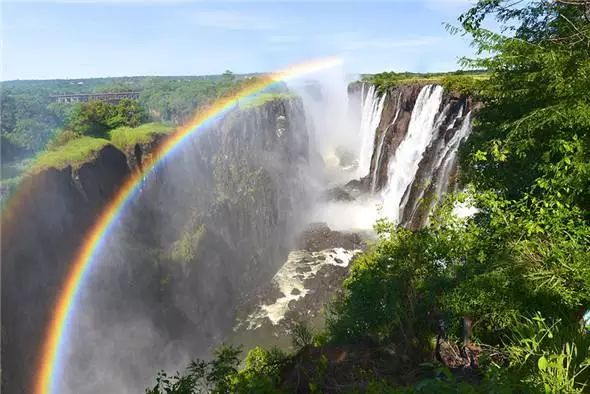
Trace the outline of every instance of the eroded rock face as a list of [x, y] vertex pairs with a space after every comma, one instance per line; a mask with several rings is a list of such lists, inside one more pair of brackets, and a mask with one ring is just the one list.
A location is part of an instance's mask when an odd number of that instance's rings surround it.
[[[299, 167], [307, 162], [308, 138], [302, 106], [298, 100], [274, 100], [262, 106], [234, 111], [181, 146], [146, 178], [112, 231], [104, 240], [104, 247], [87, 282], [71, 330], [76, 333], [68, 344], [71, 353], [65, 363], [72, 366], [63, 377], [64, 386], [83, 392], [119, 391], [121, 387], [143, 389], [154, 374], [153, 365], [164, 367], [182, 359], [170, 360], [171, 354], [201, 356], [232, 327], [234, 308], [240, 295], [269, 280], [287, 257], [293, 233], [301, 218], [296, 212], [307, 202]], [[3, 220], [2, 249], [2, 390], [8, 392], [28, 392], [37, 356], [52, 306], [70, 263], [84, 236], [101, 211], [131, 172], [140, 171], [161, 140], [156, 138], [152, 143], [134, 146], [124, 153], [109, 145], [96, 158], [78, 169], [49, 169], [26, 180], [17, 204]], [[100, 381], [90, 373], [97, 366], [114, 371], [110, 379]], [[101, 343], [116, 347], [120, 356], [113, 360]], [[149, 366], [136, 360], [151, 359]]]

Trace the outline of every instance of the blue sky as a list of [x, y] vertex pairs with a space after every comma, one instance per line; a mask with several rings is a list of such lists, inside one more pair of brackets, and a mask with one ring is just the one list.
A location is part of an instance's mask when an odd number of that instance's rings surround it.
[[237, 73], [268, 71], [311, 58], [327, 56], [342, 56], [347, 72], [412, 71], [445, 71], [457, 68], [457, 59], [472, 52], [466, 39], [448, 34], [442, 24], [446, 22], [454, 23], [458, 15], [469, 6], [469, 0], [318, 1], [255, 1], [127, 0], [48, 0], [33, 2], [17, 0], [2, 0], [1, 46], [2, 80], [144, 75], [184, 75], [217, 74], [229, 69]]

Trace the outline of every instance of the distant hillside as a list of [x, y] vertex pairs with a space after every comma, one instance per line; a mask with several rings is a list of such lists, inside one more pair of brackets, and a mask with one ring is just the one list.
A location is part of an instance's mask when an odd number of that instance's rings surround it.
[[21, 80], [0, 82], [1, 104], [0, 108], [1, 124], [1, 134], [4, 141], [11, 144], [11, 154], [2, 156], [3, 165], [8, 162], [19, 161], [40, 151], [66, 127], [73, 113], [81, 104], [56, 103], [51, 96], [58, 94], [80, 94], [129, 91], [140, 92], [138, 102], [148, 116], [146, 121], [165, 122], [176, 124], [182, 124], [190, 118], [198, 107], [229, 93], [243, 83], [261, 74], [233, 74], [230, 70], [220, 75], [192, 76], [164, 76], [160, 77], [146, 76], [102, 78], [39, 80]]

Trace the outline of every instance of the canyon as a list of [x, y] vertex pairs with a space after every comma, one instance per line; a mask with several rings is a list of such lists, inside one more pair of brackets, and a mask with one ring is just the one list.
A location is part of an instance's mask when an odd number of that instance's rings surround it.
[[[471, 121], [477, 106], [470, 97], [433, 85], [411, 83], [384, 90], [363, 81], [349, 84], [316, 85], [312, 94], [306, 87], [292, 86], [298, 97], [275, 99], [256, 106], [238, 107], [194, 136], [150, 175], [106, 239], [81, 296], [69, 336], [60, 393], [141, 392], [158, 368], [181, 368], [191, 357], [206, 357], [212, 348], [226, 339], [246, 346], [260, 342], [283, 345], [291, 324], [307, 317], [321, 322], [322, 310], [342, 283], [354, 258], [374, 237], [372, 226], [380, 217], [414, 230], [427, 225], [430, 213], [447, 192], [459, 189], [457, 161], [458, 147], [469, 136]], [[143, 171], [143, 163], [164, 140], [162, 136], [124, 151], [109, 144], [80, 167], [51, 168], [25, 178], [20, 188], [21, 197], [3, 223], [2, 252], [2, 388], [8, 392], [28, 392], [54, 302], [69, 265], [91, 225], [131, 173]]]

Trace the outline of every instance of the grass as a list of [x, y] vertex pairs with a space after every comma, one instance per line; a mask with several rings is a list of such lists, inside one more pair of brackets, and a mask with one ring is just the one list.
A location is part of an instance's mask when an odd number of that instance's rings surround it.
[[476, 74], [454, 75], [433, 75], [425, 77], [416, 77], [402, 78], [395, 81], [399, 84], [422, 83], [442, 84], [449, 80], [458, 79], [469, 79], [479, 81], [488, 79], [490, 75], [481, 73], [483, 74]]
[[155, 135], [167, 135], [176, 129], [172, 126], [160, 123], [147, 123], [135, 128], [127, 127], [123, 127], [112, 130], [108, 135], [109, 139], [103, 138], [98, 138], [85, 136], [73, 139], [54, 149], [47, 150], [40, 153], [33, 161], [28, 170], [31, 173], [35, 173], [51, 167], [61, 169], [69, 165], [75, 168], [94, 158], [102, 148], [109, 144], [114, 145], [120, 149], [124, 150], [138, 143], [150, 143]]
[[401, 85], [416, 83], [423, 84], [439, 84], [444, 86], [450, 90], [457, 90], [466, 93], [477, 90], [477, 83], [485, 80], [489, 78], [489, 74], [483, 71], [462, 71], [458, 72], [438, 73], [403, 73], [387, 72], [376, 74], [371, 74], [363, 75], [361, 80], [375, 84], [381, 93], [390, 88], [394, 88]]
[[261, 93], [251, 97], [240, 99], [239, 104], [240, 109], [246, 109], [260, 106], [265, 104], [271, 101], [281, 99], [292, 99], [298, 96], [291, 93]]
[[147, 123], [135, 128], [127, 127], [123, 127], [112, 130], [109, 134], [112, 143], [119, 148], [125, 150], [138, 143], [142, 144], [151, 142], [156, 135], [166, 135], [175, 131], [175, 127], [173, 126], [161, 123]]
[[107, 139], [88, 137], [82, 137], [71, 140], [64, 145], [55, 149], [41, 152], [36, 158], [32, 164], [29, 171], [35, 173], [51, 167], [61, 169], [69, 165], [73, 167], [79, 167], [90, 159], [96, 156], [101, 149], [110, 143]]

